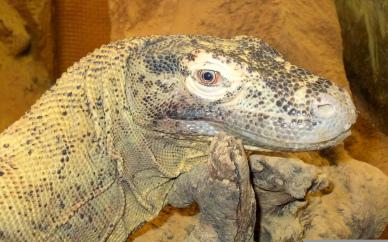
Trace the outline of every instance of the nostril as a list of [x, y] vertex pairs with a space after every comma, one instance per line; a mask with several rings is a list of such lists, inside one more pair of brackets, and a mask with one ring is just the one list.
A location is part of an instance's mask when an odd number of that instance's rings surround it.
[[314, 114], [319, 117], [324, 118], [329, 118], [335, 115], [335, 110], [334, 105], [330, 104], [320, 104], [316, 106], [314, 110]]

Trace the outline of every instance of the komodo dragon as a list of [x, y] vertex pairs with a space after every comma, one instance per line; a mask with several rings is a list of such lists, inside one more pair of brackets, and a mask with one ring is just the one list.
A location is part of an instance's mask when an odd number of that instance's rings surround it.
[[104, 46], [85, 57], [68, 69], [46, 93], [32, 106], [31, 110], [2, 133], [0, 137], [0, 241], [53, 241], [70, 240], [93, 241], [103, 240], [122, 241], [141, 224], [154, 218], [167, 203], [166, 198], [176, 179], [183, 173], [190, 171], [195, 165], [206, 161], [210, 138], [222, 130], [242, 140], [246, 148], [262, 147], [266, 149], [292, 151], [318, 149], [334, 145], [349, 134], [349, 129], [356, 119], [356, 112], [350, 97], [346, 92], [329, 81], [312, 74], [285, 61], [281, 55], [262, 41], [253, 37], [241, 36], [230, 39], [224, 39], [207, 36], [155, 36], [122, 40]]

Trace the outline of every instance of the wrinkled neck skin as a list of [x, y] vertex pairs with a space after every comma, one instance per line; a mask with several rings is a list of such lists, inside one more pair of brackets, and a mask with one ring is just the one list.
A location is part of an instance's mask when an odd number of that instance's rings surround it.
[[[190, 170], [194, 166], [207, 160], [208, 141], [203, 139], [191, 140], [184, 137], [178, 138], [172, 135], [150, 129], [142, 108], [135, 108], [134, 103], [127, 97], [126, 90], [128, 83], [124, 80], [128, 80], [131, 68], [126, 66], [127, 59], [133, 57], [134, 46], [127, 46], [126, 41], [121, 45], [106, 46], [102, 52], [111, 51], [110, 67], [102, 70], [99, 63], [82, 71], [86, 71], [86, 78], [80, 87], [85, 93], [85, 102], [88, 110], [81, 119], [87, 120], [93, 125], [92, 129], [96, 134], [96, 138], [107, 152], [106, 157], [99, 154], [93, 154], [93, 157], [100, 157], [116, 163], [117, 175], [117, 180], [121, 185], [126, 194], [127, 212], [125, 219], [127, 224], [134, 227], [129, 227], [129, 232], [138, 225], [155, 217], [166, 204], [166, 197], [172, 186], [175, 179], [181, 174]], [[99, 55], [101, 51], [96, 51], [92, 59]], [[65, 81], [58, 83], [59, 88]], [[78, 132], [76, 129], [70, 132]], [[89, 153], [94, 152], [92, 149]]]
[[[125, 163], [132, 162], [134, 166], [140, 162], [148, 162], [151, 160], [158, 165], [154, 167], [159, 169], [163, 176], [173, 178], [186, 171], [199, 160], [203, 160], [206, 155], [207, 147], [210, 142], [211, 136], [202, 137], [198, 137], [192, 134], [188, 136], [174, 135], [175, 134], [153, 129], [153, 121], [147, 118], [144, 108], [136, 106], [133, 97], [127, 95], [133, 91], [128, 92], [129, 85], [132, 81], [131, 74], [137, 71], [132, 66], [128, 66], [128, 60], [135, 58], [135, 53], [142, 50], [138, 48], [143, 44], [143, 40], [140, 38], [131, 41], [125, 40], [110, 44], [100, 50], [96, 50], [89, 58], [85, 58], [84, 62], [88, 63], [88, 68], [78, 70], [77, 66], [71, 71], [82, 71], [86, 73], [86, 78], [80, 86], [85, 94], [86, 109], [85, 118], [92, 122], [100, 140], [104, 140], [108, 145], [113, 147], [110, 153], [112, 157], [118, 155], [122, 157]], [[104, 54], [109, 53], [110, 60], [106, 60], [109, 64], [108, 68], [103, 62], [94, 63], [88, 60], [95, 60], [102, 53]], [[145, 154], [140, 157], [133, 156], [130, 152], [135, 153], [138, 151]], [[56, 86], [61, 86], [66, 85], [66, 78], [61, 78], [65, 80], [59, 82]], [[165, 163], [172, 163], [171, 167], [164, 168]], [[175, 153], [166, 155], [171, 149]]]

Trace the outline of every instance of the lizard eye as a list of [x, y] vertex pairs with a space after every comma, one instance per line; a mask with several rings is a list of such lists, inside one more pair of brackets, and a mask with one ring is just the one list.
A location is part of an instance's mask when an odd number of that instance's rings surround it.
[[219, 72], [210, 70], [201, 70], [197, 71], [197, 77], [200, 83], [205, 86], [216, 86], [220, 82], [222, 78]]

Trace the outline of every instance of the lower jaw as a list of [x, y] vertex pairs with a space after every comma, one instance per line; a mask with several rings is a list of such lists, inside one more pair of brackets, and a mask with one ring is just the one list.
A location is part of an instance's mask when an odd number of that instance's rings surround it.
[[243, 139], [244, 149], [251, 151], [262, 151], [266, 152], [281, 151], [292, 151], [290, 152], [304, 151], [319, 150], [335, 146], [336, 145], [350, 135], [350, 131], [348, 130], [329, 140], [325, 140], [321, 142], [310, 143], [308, 142], [304, 143], [298, 142], [298, 143], [290, 141], [273, 140], [269, 138], [261, 137], [256, 137], [256, 139], [252, 137], [239, 137]]
[[[239, 130], [235, 129], [227, 128], [222, 124], [213, 122], [206, 121], [205, 124], [213, 129], [214, 133], [210, 134], [198, 133], [191, 138], [198, 136], [202, 136], [202, 140], [203, 139], [210, 141], [212, 136], [219, 132], [225, 132], [243, 140], [244, 148], [249, 151], [262, 151], [266, 152], [287, 151], [301, 151], [318, 150], [334, 146], [351, 134], [349, 130], [344, 132], [329, 140], [318, 142], [313, 143], [309, 142], [296, 142], [284, 140], [275, 140], [268, 137], [258, 136], [254, 133], [244, 130]], [[167, 128], [164, 127], [158, 132], [169, 133]], [[186, 124], [192, 122], [187, 120], [183, 121], [181, 120], [175, 122], [181, 122], [181, 124]], [[173, 134], [176, 127], [175, 125], [173, 130], [171, 130], [171, 134]], [[197, 123], [199, 121], [191, 121]]]

